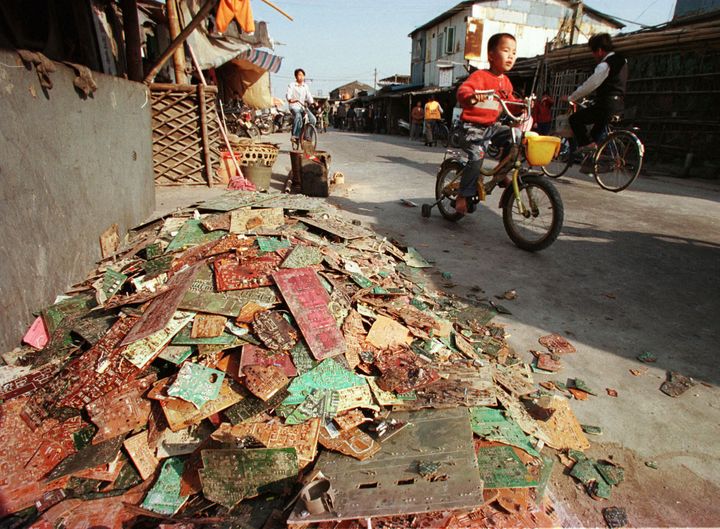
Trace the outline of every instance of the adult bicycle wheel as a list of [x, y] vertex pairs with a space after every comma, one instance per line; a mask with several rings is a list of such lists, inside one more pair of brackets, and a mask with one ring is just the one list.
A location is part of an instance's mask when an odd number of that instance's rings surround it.
[[551, 245], [558, 237], [563, 223], [564, 209], [560, 195], [554, 185], [542, 175], [524, 175], [519, 182], [520, 200], [523, 206], [522, 210], [511, 189], [507, 191], [510, 195], [503, 203], [503, 223], [506, 231], [511, 240], [521, 249], [532, 252], [544, 249]]
[[436, 127], [434, 141], [438, 142], [441, 145], [447, 148], [449, 144], [450, 138], [450, 134], [447, 126], [442, 123], [438, 123]]
[[557, 156], [548, 164], [541, 167], [544, 174], [552, 178], [557, 178], [565, 174], [572, 164], [572, 157], [570, 153], [570, 144], [568, 138], [561, 138], [561, 142], [560, 149]]
[[302, 128], [300, 137], [301, 139], [301, 146], [302, 150], [306, 153], [314, 153], [316, 149], [318, 136], [316, 128], [310, 123], [305, 123]]
[[464, 165], [459, 162], [451, 162], [443, 165], [438, 173], [436, 181], [435, 198], [440, 201], [436, 204], [440, 212], [444, 218], [450, 221], [455, 222], [461, 219], [464, 215], [456, 212], [454, 208], [454, 203], [455, 199], [458, 195], [461, 175]]
[[636, 135], [628, 131], [619, 130], [612, 133], [600, 144], [595, 155], [593, 171], [595, 180], [604, 189], [615, 192], [622, 191], [632, 184], [639, 174], [642, 166], [644, 151], [644, 147]]

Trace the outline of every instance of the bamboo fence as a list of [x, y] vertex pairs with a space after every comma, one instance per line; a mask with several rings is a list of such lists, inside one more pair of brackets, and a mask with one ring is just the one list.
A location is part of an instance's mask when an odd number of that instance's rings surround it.
[[214, 169], [219, 163], [218, 139], [220, 134], [217, 119], [217, 86], [162, 84], [154, 83], [150, 85], [152, 101], [153, 158], [155, 184], [161, 186], [198, 185], [212, 186], [221, 182]]

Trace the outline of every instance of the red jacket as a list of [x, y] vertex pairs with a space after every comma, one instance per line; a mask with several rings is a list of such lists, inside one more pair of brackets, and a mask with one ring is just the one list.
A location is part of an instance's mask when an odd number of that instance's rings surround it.
[[499, 103], [495, 100], [489, 100], [474, 106], [470, 104], [469, 99], [475, 95], [475, 90], [494, 90], [505, 100], [518, 100], [512, 95], [513, 87], [508, 77], [502, 73], [499, 77], [488, 70], [477, 70], [471, 74], [465, 82], [458, 88], [457, 99], [462, 109], [461, 120], [488, 126], [494, 124], [498, 119], [502, 111]]

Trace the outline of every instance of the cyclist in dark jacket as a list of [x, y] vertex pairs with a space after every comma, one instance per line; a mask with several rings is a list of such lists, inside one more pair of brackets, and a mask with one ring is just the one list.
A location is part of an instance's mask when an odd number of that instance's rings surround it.
[[[628, 74], [628, 64], [626, 58], [620, 54], [615, 52], [610, 35], [604, 33], [594, 35], [590, 38], [588, 44], [598, 64], [592, 75], [566, 99], [570, 102], [576, 103], [594, 92], [594, 105], [584, 108], [580, 108], [570, 116], [569, 120], [577, 145], [585, 150], [597, 148], [595, 142], [601, 140], [600, 136], [613, 115], [620, 113], [624, 107], [624, 99]], [[586, 126], [590, 124], [594, 124], [588, 137]]]

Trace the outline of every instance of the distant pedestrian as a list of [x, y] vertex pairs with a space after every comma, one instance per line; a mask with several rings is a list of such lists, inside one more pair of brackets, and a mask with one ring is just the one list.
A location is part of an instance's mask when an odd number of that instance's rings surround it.
[[425, 125], [425, 146], [432, 146], [437, 144], [436, 135], [437, 125], [442, 116], [443, 110], [439, 103], [435, 99], [435, 97], [431, 95], [428, 102], [426, 103], [424, 111]]
[[410, 117], [411, 123], [410, 136], [410, 140], [419, 139], [422, 133], [422, 129], [424, 116], [424, 109], [421, 101], [417, 101], [416, 105], [412, 108]]
[[554, 101], [547, 92], [544, 92], [540, 100], [533, 106], [532, 116], [535, 126], [535, 130], [541, 135], [547, 135], [550, 133], [552, 118], [552, 109]]

